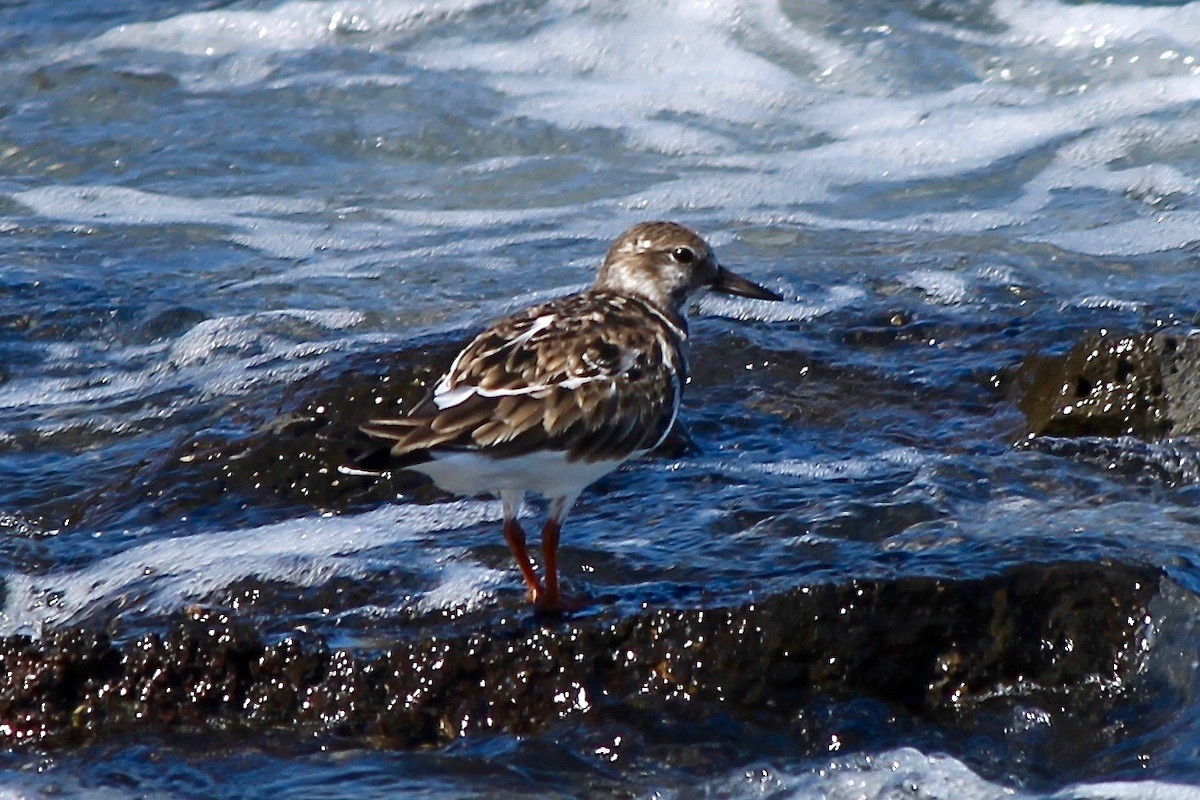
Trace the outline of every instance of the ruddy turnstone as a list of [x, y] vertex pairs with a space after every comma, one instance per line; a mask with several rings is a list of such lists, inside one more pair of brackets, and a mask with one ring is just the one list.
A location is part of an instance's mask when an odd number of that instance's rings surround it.
[[[692, 230], [671, 222], [646, 222], [625, 231], [610, 248], [591, 289], [514, 313], [481, 333], [460, 352], [428, 397], [402, 418], [374, 420], [362, 426], [364, 433], [389, 441], [391, 466], [425, 473], [439, 488], [458, 495], [498, 494], [503, 503], [503, 532], [528, 588], [528, 597], [544, 611], [564, 609], [556, 568], [560, 530], [580, 491], [627, 460], [651, 450], [665, 438], [676, 418], [687, 377], [685, 301], [703, 289], [765, 300], [781, 300], [781, 296], [722, 267], [708, 244]], [[526, 492], [541, 494], [551, 502], [541, 535], [545, 580], [542, 584], [530, 559], [518, 515]]]

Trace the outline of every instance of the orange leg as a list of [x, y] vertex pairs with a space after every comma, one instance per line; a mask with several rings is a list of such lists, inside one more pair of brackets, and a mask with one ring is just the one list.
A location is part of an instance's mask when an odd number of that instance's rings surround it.
[[558, 578], [558, 551], [561, 528], [578, 494], [574, 493], [553, 498], [550, 505], [549, 516], [543, 528], [541, 536], [545, 571], [545, 593], [539, 598], [535, 598], [539, 611], [554, 614], [579, 610], [585, 607], [586, 603], [581, 598], [565, 598], [561, 595]]
[[504, 520], [504, 534], [527, 586], [529, 599], [534, 602], [540, 602], [546, 593], [538, 579], [530, 559], [526, 545], [526, 537], [524, 531], [518, 521], [514, 518]]
[[561, 595], [558, 578], [557, 552], [560, 538], [561, 522], [559, 515], [555, 515], [545, 523], [542, 533], [542, 546], [545, 565], [545, 594], [539, 599], [535, 600], [539, 611], [555, 615], [578, 611], [588, 606], [586, 600], [581, 597]]

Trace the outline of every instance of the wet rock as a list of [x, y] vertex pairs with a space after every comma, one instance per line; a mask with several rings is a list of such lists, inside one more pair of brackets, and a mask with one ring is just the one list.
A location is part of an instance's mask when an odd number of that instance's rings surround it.
[[194, 609], [167, 633], [115, 644], [102, 634], [79, 630], [58, 631], [38, 641], [16, 636], [0, 641], [0, 732], [9, 744], [78, 742], [131, 729], [278, 730], [363, 737], [381, 746], [410, 747], [441, 743], [456, 737], [491, 732], [534, 733], [567, 719], [594, 723], [632, 717], [657, 720], [690, 719], [702, 709], [784, 725], [822, 697], [863, 695], [943, 725], [959, 725], [977, 711], [995, 712], [994, 706], [1036, 705], [1103, 740], [1106, 720], [1149, 650], [1150, 605], [1159, 592], [1160, 573], [1146, 566], [1058, 563], [1025, 565], [973, 580], [915, 577], [807, 586], [740, 606], [652, 611], [636, 617], [601, 616], [562, 621], [504, 618], [483, 629], [422, 631], [373, 653], [332, 650], [314, 636], [265, 643], [254, 630], [226, 616]]
[[1027, 430], [1031, 435], [1065, 437], [1098, 436], [1130, 436], [1151, 440], [1200, 432], [1200, 339], [1189, 332], [1166, 331], [1149, 334], [1087, 337], [1064, 355], [1038, 355], [1026, 359], [1017, 372], [1018, 403], [1027, 420]]

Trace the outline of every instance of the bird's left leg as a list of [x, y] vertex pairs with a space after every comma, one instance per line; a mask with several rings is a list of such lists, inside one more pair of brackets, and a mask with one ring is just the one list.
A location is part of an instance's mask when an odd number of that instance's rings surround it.
[[546, 594], [538, 579], [527, 550], [525, 533], [517, 518], [523, 501], [523, 492], [501, 492], [504, 521], [504, 535], [527, 587], [527, 594], [530, 601], [539, 602]]

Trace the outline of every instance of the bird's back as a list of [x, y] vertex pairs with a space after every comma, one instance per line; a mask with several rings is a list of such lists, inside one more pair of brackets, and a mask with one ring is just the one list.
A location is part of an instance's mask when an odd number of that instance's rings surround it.
[[392, 441], [390, 456], [410, 463], [443, 453], [473, 450], [501, 460], [544, 450], [563, 452], [569, 461], [618, 461], [655, 446], [666, 435], [676, 415], [687, 368], [684, 346], [686, 331], [682, 322], [639, 298], [610, 291], [593, 289], [518, 312], [487, 329], [465, 347], [428, 397], [405, 418], [371, 421], [362, 428], [369, 434]]

